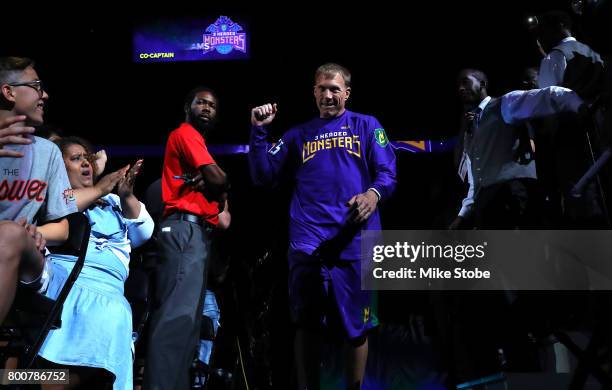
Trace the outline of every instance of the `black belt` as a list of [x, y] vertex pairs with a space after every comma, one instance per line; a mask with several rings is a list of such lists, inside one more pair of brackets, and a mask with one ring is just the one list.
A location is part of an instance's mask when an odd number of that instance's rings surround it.
[[203, 219], [205, 218], [202, 217], [191, 213], [185, 212], [175, 212], [165, 217], [165, 219], [174, 220], [180, 220], [198, 224], [203, 226], [208, 223]]

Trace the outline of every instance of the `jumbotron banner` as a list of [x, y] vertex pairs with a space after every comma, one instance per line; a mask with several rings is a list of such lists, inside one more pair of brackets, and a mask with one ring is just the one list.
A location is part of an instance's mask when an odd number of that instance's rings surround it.
[[196, 61], [212, 60], [249, 59], [249, 44], [250, 34], [245, 25], [240, 21], [222, 15], [208, 19], [202, 18], [196, 19], [158, 20], [138, 23], [134, 26], [133, 39], [133, 61], [142, 63], [157, 62]]

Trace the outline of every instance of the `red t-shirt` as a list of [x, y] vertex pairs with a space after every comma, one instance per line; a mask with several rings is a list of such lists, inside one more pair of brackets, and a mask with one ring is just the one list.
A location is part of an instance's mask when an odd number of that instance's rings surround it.
[[218, 222], [219, 207], [218, 202], [208, 200], [201, 192], [195, 191], [190, 185], [184, 185], [184, 180], [174, 178], [185, 174], [192, 176], [196, 175], [199, 167], [216, 163], [208, 151], [203, 136], [190, 124], [184, 123], [179, 127], [170, 133], [166, 146], [162, 179], [162, 196], [164, 203], [164, 216], [168, 215], [178, 211], [191, 213], [202, 217], [208, 222], [216, 226]]

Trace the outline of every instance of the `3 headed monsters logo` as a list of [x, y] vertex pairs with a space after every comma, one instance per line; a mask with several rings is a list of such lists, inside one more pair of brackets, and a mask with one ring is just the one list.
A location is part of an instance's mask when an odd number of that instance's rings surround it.
[[246, 34], [243, 29], [239, 24], [235, 23], [229, 18], [225, 16], [220, 16], [214, 24], [210, 24], [203, 35], [203, 46], [204, 54], [215, 50], [220, 54], [228, 54], [235, 49], [246, 54]]

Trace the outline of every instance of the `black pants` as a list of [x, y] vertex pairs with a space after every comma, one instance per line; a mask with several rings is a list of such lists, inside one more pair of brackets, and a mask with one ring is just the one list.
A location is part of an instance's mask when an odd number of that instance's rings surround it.
[[540, 215], [542, 207], [542, 199], [535, 179], [515, 179], [483, 188], [475, 199], [475, 207], [474, 212], [475, 224], [478, 229], [512, 229], [519, 228], [523, 229], [538, 228], [543, 224]]
[[145, 389], [189, 389], [189, 372], [199, 338], [200, 324], [210, 247], [210, 229], [195, 223], [180, 220], [166, 219], [160, 224], [158, 241], [160, 262], [158, 266], [156, 280], [156, 309], [152, 316], [149, 333], [149, 342], [145, 373]]
[[[449, 360], [452, 381], [456, 384], [494, 374], [502, 371], [499, 350], [504, 350], [507, 354], [509, 345], [508, 312], [515, 293], [511, 291], [459, 291], [442, 297], [447, 307], [445, 314], [448, 319], [442, 319], [451, 356]], [[540, 222], [541, 198], [535, 179], [514, 179], [482, 188], [475, 199], [474, 222], [477, 229], [505, 229], [512, 230], [517, 228], [526, 229], [539, 227]]]

